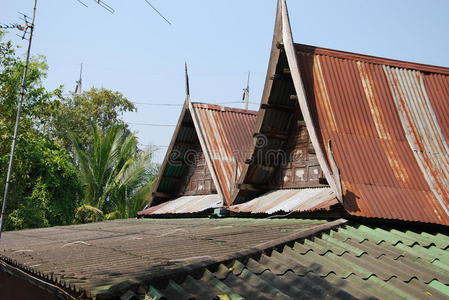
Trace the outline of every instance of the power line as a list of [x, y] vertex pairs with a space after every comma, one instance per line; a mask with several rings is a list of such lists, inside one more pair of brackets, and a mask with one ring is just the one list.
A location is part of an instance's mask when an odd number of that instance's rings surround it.
[[[140, 102], [136, 102], [130, 101], [134, 104], [140, 105], [157, 106], [172, 106], [179, 107], [184, 105], [185, 104], [169, 103], [158, 103]], [[206, 104], [214, 104], [218, 105], [229, 104], [240, 104], [243, 102], [239, 101], [232, 101], [228, 102], [224, 102], [208, 103]], [[253, 104], [256, 105], [260, 103], [252, 102], [248, 102], [249, 104]]]
[[170, 146], [166, 145], [160, 145], [144, 144], [140, 143], [138, 144], [145, 147], [149, 147], [162, 148], [167, 148]]
[[134, 104], [140, 105], [157, 106], [168, 106], [179, 107], [184, 105], [182, 104], [166, 103], [154, 103], [140, 102], [136, 102], [130, 101]]
[[[185, 104], [183, 103], [174, 103], [156, 102], [156, 103], [137, 101], [129, 101], [132, 103], [137, 105], [154, 106], [158, 106], [177, 107], [181, 107]], [[207, 102], [205, 101], [204, 103], [208, 104], [217, 105], [236, 104], [240, 104], [243, 102], [239, 101], [223, 101], [225, 100], [218, 102]], [[73, 96], [73, 93], [63, 93], [62, 96], [64, 97], [68, 97]], [[249, 104], [258, 105], [261, 103], [253, 102], [248, 102]], [[199, 102], [203, 103], [202, 101], [192, 101], [195, 102]]]
[[75, 0], [78, 2], [87, 8], [89, 7], [86, 5], [86, 4], [79, 0]]
[[174, 127], [177, 125], [167, 124], [163, 124], [147, 123], [138, 123], [130, 122], [126, 122], [127, 124], [136, 125], [152, 126], [159, 127]]
[[172, 25], [171, 22], [160, 13], [148, 0], [145, 0], [148, 5], [150, 5], [153, 10], [161, 17], [170, 25]]

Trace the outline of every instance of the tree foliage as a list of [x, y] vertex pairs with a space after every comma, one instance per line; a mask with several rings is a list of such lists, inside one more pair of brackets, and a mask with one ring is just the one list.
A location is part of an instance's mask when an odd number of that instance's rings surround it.
[[136, 215], [136, 212], [142, 208], [150, 192], [151, 186], [152, 174], [149, 168], [151, 156], [149, 152], [145, 152], [138, 149], [137, 144], [137, 138], [122, 125], [115, 125], [104, 131], [98, 126], [93, 126], [92, 144], [85, 148], [82, 142], [78, 138], [74, 138], [75, 151], [79, 168], [80, 179], [84, 192], [83, 203], [89, 205], [96, 207], [107, 213], [117, 211], [121, 217], [131, 217]]
[[101, 221], [104, 219], [104, 215], [102, 211], [95, 207], [88, 205], [83, 205], [76, 209], [75, 216], [75, 223], [81, 224], [84, 223], [88, 223]]
[[[136, 137], [127, 129], [127, 125], [121, 119], [122, 113], [135, 110], [134, 105], [120, 93], [103, 88], [99, 89], [93, 88], [81, 94], [64, 96], [62, 87], [49, 92], [43, 84], [48, 68], [44, 56], [33, 56], [30, 62], [26, 85], [26, 96], [24, 100], [15, 156], [14, 169], [9, 197], [5, 230], [72, 224], [76, 218], [75, 211], [79, 213], [77, 222], [103, 219], [83, 215], [88, 209], [75, 210], [83, 203], [90, 204], [109, 213], [108, 218], [125, 217], [133, 217], [150, 188], [149, 184], [152, 172], [148, 172], [150, 155], [138, 150]], [[0, 30], [0, 190], [3, 195], [7, 167], [24, 65], [24, 61], [16, 53], [16, 47], [9, 41], [3, 41], [4, 35]], [[105, 160], [106, 165], [101, 166], [101, 160], [83, 170], [82, 152], [89, 156], [96, 151], [109, 151], [110, 157], [97, 157]], [[100, 174], [101, 167], [105, 176], [110, 176], [94, 184], [105, 184], [89, 190], [86, 185], [89, 168], [99, 168], [93, 175]], [[114, 137], [115, 143], [112, 149], [95, 149], [102, 144], [102, 132], [117, 132]], [[74, 136], [79, 156], [75, 157], [74, 145], [70, 136]], [[94, 163], [91, 159], [88, 164]]]
[[[41, 114], [54, 96], [60, 93], [60, 90], [48, 91], [43, 87], [42, 81], [46, 76], [47, 66], [44, 57], [34, 57], [31, 61], [27, 78], [26, 91], [26, 96], [24, 100], [20, 127], [15, 156], [15, 163], [8, 203], [10, 217], [5, 221], [5, 229], [17, 229], [46, 226], [68, 224], [73, 220], [73, 211], [78, 205], [80, 190], [76, 170], [66, 150], [50, 138], [37, 130], [37, 126], [41, 121]], [[4, 42], [0, 40], [0, 173], [0, 188], [3, 193], [10, 148], [15, 119], [17, 103], [19, 97], [21, 78], [24, 66], [23, 61], [15, 54], [15, 50], [11, 42]], [[0, 39], [4, 35], [0, 33]]]
[[[65, 150], [45, 137], [41, 136], [34, 130], [26, 130], [21, 133], [15, 155], [15, 165], [10, 195], [8, 204], [10, 215], [6, 223], [6, 229], [18, 229], [70, 224], [72, 222], [74, 211], [78, 205], [81, 193], [76, 170], [69, 156]], [[6, 166], [9, 155], [2, 155], [1, 165]]]
[[42, 129], [46, 134], [55, 138], [71, 152], [73, 151], [70, 136], [74, 134], [86, 145], [92, 143], [92, 128], [91, 124], [96, 124], [102, 131], [116, 125], [128, 126], [120, 118], [124, 112], [136, 111], [136, 109], [133, 103], [126, 98], [119, 92], [101, 88], [92, 88], [82, 94], [71, 94], [65, 97], [60, 96], [47, 106], [45, 115], [46, 121]]

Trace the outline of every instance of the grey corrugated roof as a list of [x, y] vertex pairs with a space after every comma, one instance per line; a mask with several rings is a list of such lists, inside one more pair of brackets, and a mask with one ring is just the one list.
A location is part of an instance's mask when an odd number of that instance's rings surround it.
[[449, 299], [449, 236], [441, 234], [431, 234], [424, 232], [387, 230], [359, 225], [347, 225], [319, 235], [304, 239], [248, 259], [236, 260], [231, 263], [218, 265], [214, 271], [206, 270], [202, 274], [194, 276], [190, 275], [180, 280], [170, 280], [166, 286], [151, 285], [149, 289], [150, 296], [163, 297], [170, 299], [216, 299], [221, 294], [223, 299], [427, 299]]
[[52, 283], [67, 290], [71, 294], [78, 296], [84, 293], [91, 297], [106, 293], [117, 285], [125, 285], [130, 282], [143, 282], [149, 277], [156, 277], [163, 273], [172, 274], [178, 269], [192, 263], [216, 260], [221, 262], [223, 258], [236, 255], [236, 253], [260, 246], [267, 242], [315, 227], [326, 222], [319, 220], [300, 220], [240, 219], [202, 219], [134, 219], [118, 220], [88, 224], [26, 230], [4, 233], [0, 245], [0, 266], [17, 268], [31, 275]]

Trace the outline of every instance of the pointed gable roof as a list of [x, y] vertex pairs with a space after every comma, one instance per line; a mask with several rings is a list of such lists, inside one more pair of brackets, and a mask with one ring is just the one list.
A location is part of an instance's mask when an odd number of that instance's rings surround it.
[[[274, 39], [266, 83], [255, 132], [267, 138], [267, 147], [257, 148], [255, 139], [252, 158], [258, 158], [271, 149], [279, 149], [279, 142], [273, 134], [289, 128], [292, 112], [299, 112], [303, 119], [325, 179], [348, 213], [357, 216], [435, 223], [449, 225], [449, 129], [449, 69], [302, 45], [293, 43], [285, 0], [279, 0]], [[238, 204], [256, 197], [274, 168], [263, 164], [249, 164], [243, 170], [234, 199]]]
[[[229, 201], [232, 189], [237, 177], [240, 173], [243, 166], [244, 152], [250, 141], [256, 115], [254, 111], [245, 110], [208, 104], [192, 103], [188, 98], [184, 105], [157, 179], [155, 183], [151, 199], [145, 209], [139, 215], [175, 213], [187, 213], [201, 211], [208, 208], [226, 205]], [[202, 183], [191, 188], [193, 177]], [[167, 203], [173, 200], [177, 203]]]
[[[204, 156], [205, 151], [199, 139], [199, 134], [192, 117], [190, 100], [187, 98], [184, 104], [170, 143], [163, 161], [160, 168], [159, 173], [153, 188], [153, 192], [145, 211], [150, 214], [155, 209], [148, 210], [149, 207], [153, 207], [174, 199], [185, 194], [185, 187], [188, 183], [186, 180], [186, 173], [197, 163], [198, 155]], [[215, 175], [211, 170], [206, 156], [206, 164], [203, 171], [210, 177], [207, 188], [205, 192], [210, 194], [217, 193]]]
[[231, 205], [231, 195], [236, 181], [239, 177], [244, 166], [244, 162], [252, 139], [252, 135], [257, 115], [255, 111], [220, 106], [216, 105], [199, 103], [192, 103], [196, 125], [201, 132], [205, 147], [214, 173], [217, 179], [217, 183], [222, 194], [226, 205]]

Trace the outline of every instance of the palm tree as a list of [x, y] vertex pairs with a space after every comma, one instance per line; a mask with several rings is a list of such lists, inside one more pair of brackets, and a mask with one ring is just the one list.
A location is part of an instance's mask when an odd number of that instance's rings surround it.
[[92, 131], [93, 135], [92, 144], [84, 147], [82, 142], [77, 139], [73, 138], [80, 179], [84, 192], [83, 204], [93, 206], [105, 212], [118, 211], [119, 217], [133, 217], [143, 206], [151, 190], [153, 175], [151, 171], [151, 151], [139, 151], [137, 139], [132, 133], [123, 126], [115, 125], [104, 131], [97, 126], [93, 126]]

